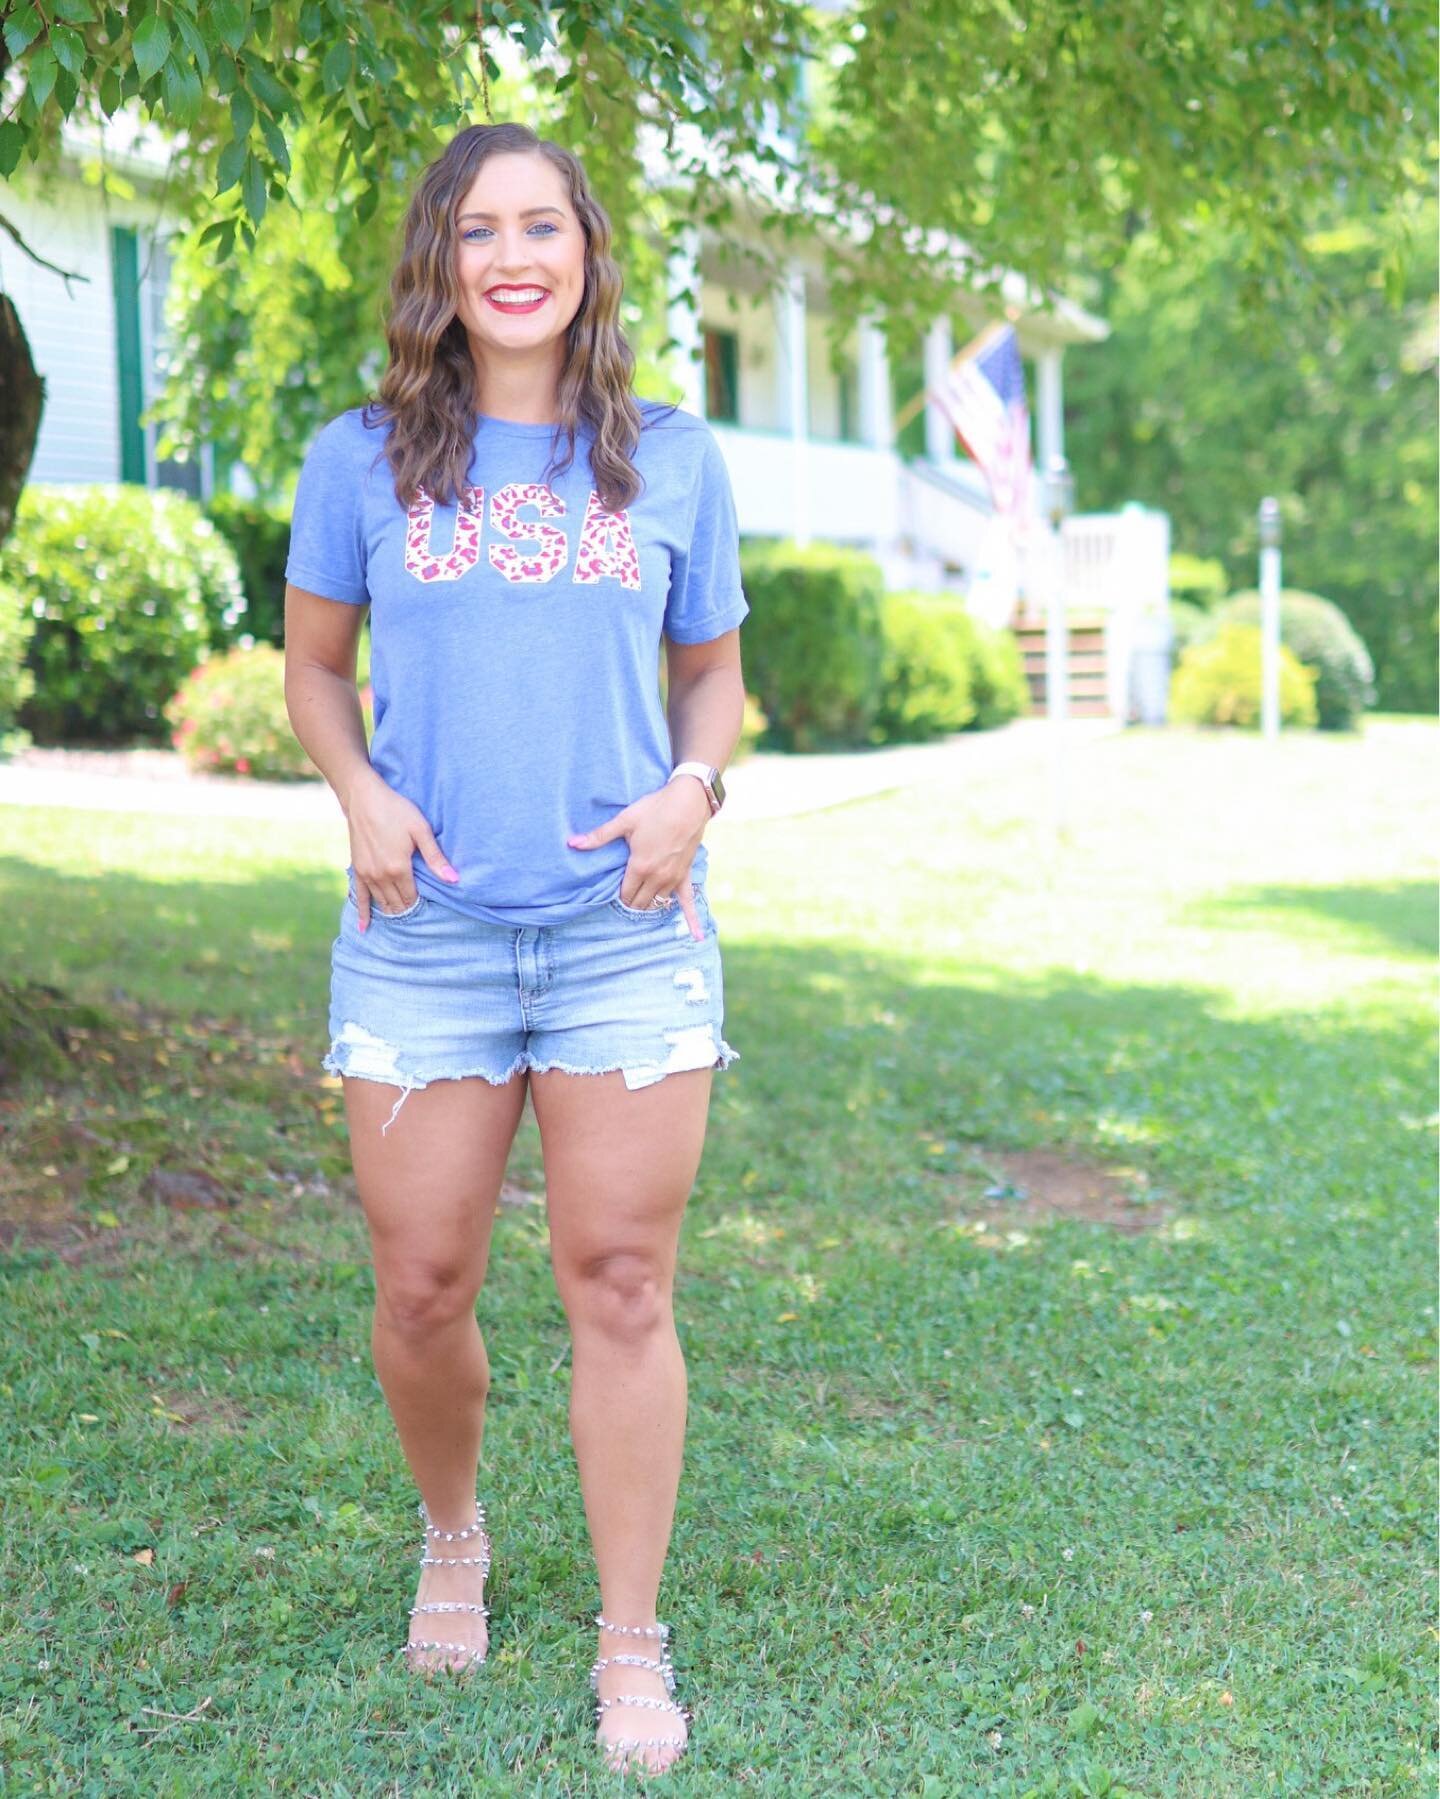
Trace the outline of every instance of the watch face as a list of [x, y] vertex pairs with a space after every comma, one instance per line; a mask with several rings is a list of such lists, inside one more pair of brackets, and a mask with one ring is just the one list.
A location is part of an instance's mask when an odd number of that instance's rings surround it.
[[711, 779], [711, 785], [717, 802], [723, 804], [725, 797], [725, 792], [720, 772], [716, 770]]

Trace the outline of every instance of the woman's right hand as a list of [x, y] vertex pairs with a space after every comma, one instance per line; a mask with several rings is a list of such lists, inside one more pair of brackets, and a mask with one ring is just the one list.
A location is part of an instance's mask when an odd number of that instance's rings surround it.
[[372, 772], [372, 777], [361, 782], [351, 794], [347, 809], [354, 880], [354, 895], [361, 932], [368, 928], [372, 900], [385, 912], [403, 912], [417, 900], [412, 857], [417, 848], [427, 865], [441, 878], [454, 883], [461, 878], [445, 857], [425, 817], [416, 805]]

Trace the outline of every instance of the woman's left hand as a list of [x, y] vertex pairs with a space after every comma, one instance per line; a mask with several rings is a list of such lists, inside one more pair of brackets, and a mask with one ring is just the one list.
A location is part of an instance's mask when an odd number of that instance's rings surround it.
[[[702, 783], [687, 773], [631, 803], [598, 828], [566, 839], [570, 848], [591, 849], [623, 836], [630, 841], [629, 862], [620, 897], [625, 906], [647, 909], [658, 895], [676, 895], [696, 940], [705, 936], [697, 914], [689, 871], [711, 813]], [[628, 894], [623, 891], [626, 879], [635, 882]]]

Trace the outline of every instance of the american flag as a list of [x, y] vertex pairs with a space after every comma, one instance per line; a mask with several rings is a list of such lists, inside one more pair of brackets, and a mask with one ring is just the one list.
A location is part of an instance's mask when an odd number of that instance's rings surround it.
[[1032, 516], [1033, 497], [1029, 420], [1021, 358], [1014, 326], [998, 322], [986, 328], [953, 358], [941, 389], [929, 391], [984, 474], [997, 514], [1010, 518], [1016, 538], [1025, 535]]

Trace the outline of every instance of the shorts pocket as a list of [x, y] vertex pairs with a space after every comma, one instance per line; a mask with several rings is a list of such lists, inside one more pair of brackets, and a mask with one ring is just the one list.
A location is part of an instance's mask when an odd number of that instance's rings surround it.
[[[371, 920], [382, 919], [394, 923], [405, 922], [416, 918], [426, 905], [428, 896], [421, 891], [417, 891], [416, 899], [411, 905], [398, 912], [386, 912], [372, 901], [370, 912]], [[349, 904], [358, 911], [352, 888], [348, 898]]]
[[633, 908], [623, 903], [617, 895], [609, 901], [610, 908], [624, 918], [638, 922], [653, 922], [661, 918], [675, 916], [680, 909], [678, 898], [667, 906], [653, 906], [649, 908]]

